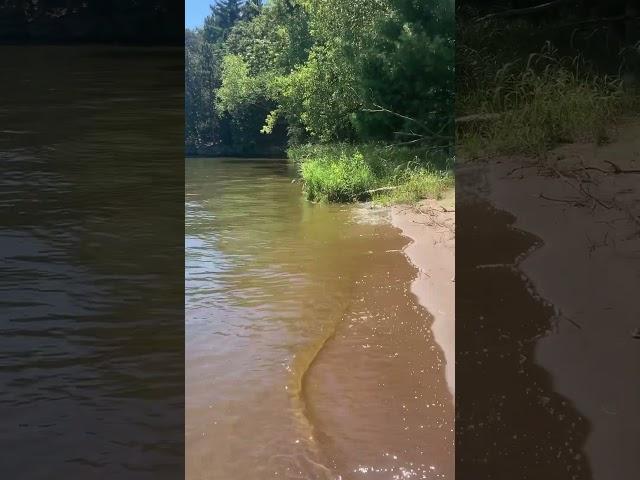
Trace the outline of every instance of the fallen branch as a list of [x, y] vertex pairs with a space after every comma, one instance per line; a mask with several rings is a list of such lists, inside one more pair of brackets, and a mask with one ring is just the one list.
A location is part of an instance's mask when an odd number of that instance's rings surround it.
[[530, 7], [521, 8], [517, 9], [512, 9], [486, 15], [477, 19], [476, 22], [480, 22], [488, 20], [495, 18], [517, 16], [530, 14], [539, 12], [554, 8], [559, 6], [565, 3], [568, 3], [572, 0], [557, 0], [549, 2]]
[[478, 114], [473, 114], [461, 117], [455, 119], [456, 124], [461, 123], [468, 123], [478, 121], [485, 121], [498, 119], [504, 115], [503, 113], [482, 113]]
[[554, 198], [546, 196], [540, 192], [539, 197], [541, 198], [550, 201], [565, 203], [569, 203], [578, 206], [584, 206], [584, 204], [581, 200], [577, 199], [566, 199]]
[[387, 113], [397, 117], [403, 119], [407, 120], [421, 126], [422, 128], [427, 129], [425, 124], [415, 119], [401, 114], [390, 110], [381, 106], [377, 104], [373, 104], [377, 109], [363, 109], [364, 112], [375, 113]]
[[636, 16], [622, 15], [617, 16], [601, 17], [584, 20], [579, 21], [560, 24], [555, 27], [556, 28], [561, 29], [559, 28], [575, 27], [584, 25], [588, 25], [600, 23], [606, 23], [615, 22], [619, 21], [640, 20], [640, 17]]
[[628, 173], [635, 174], [640, 174], [640, 170], [638, 169], [623, 169], [613, 162], [608, 160], [604, 160], [604, 161], [612, 166], [614, 170], [613, 173], [616, 174]]
[[413, 140], [404, 141], [395, 143], [386, 146], [387, 149], [399, 146], [410, 145], [418, 143], [427, 141], [428, 138], [423, 136], [423, 137], [413, 139]]
[[578, 179], [578, 185], [574, 185], [566, 176], [559, 172], [556, 168], [550, 167], [553, 172], [559, 177], [568, 185], [590, 199], [594, 202], [594, 209], [596, 203], [608, 210], [612, 208], [612, 205], [608, 205], [604, 202], [586, 190], [581, 182]]
[[359, 194], [361, 196], [366, 195], [370, 195], [374, 193], [385, 191], [390, 191], [399, 188], [398, 186], [384, 186], [386, 187], [381, 187], [364, 191]]
[[[388, 109], [377, 104], [372, 104], [376, 107], [375, 109], [365, 108], [362, 109], [363, 112], [374, 113], [386, 113], [411, 122], [421, 127], [428, 134], [424, 135], [416, 134], [412, 132], [408, 135], [421, 136], [420, 141], [430, 138], [437, 138], [447, 140], [451, 140], [451, 137], [447, 135], [441, 135], [447, 126], [445, 122], [440, 129], [436, 132], [431, 131], [425, 123], [413, 118]], [[413, 141], [396, 145], [415, 143]]]

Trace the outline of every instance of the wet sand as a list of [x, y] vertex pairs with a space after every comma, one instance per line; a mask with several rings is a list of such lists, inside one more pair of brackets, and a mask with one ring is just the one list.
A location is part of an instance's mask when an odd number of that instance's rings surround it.
[[591, 474], [582, 478], [625, 480], [635, 478], [640, 470], [640, 458], [637, 454], [640, 424], [640, 341], [635, 333], [640, 326], [640, 303], [637, 296], [640, 291], [640, 194], [637, 187], [640, 175], [615, 170], [640, 170], [640, 124], [630, 124], [622, 126], [616, 140], [608, 145], [567, 145], [555, 150], [545, 160], [517, 159], [498, 159], [478, 167], [486, 182], [486, 197], [497, 209], [509, 212], [514, 216], [514, 227], [534, 235], [541, 240], [538, 247], [524, 254], [516, 266], [531, 284], [533, 292], [551, 307], [554, 321], [552, 328], [535, 343], [535, 361], [552, 375], [555, 391], [566, 398], [589, 423], [590, 427], [583, 449]]
[[459, 480], [564, 479], [590, 479], [590, 473], [582, 451], [590, 426], [572, 404], [555, 390], [551, 375], [534, 360], [536, 344], [553, 326], [553, 309], [537, 296], [530, 282], [517, 268], [522, 258], [540, 246], [540, 239], [513, 226], [514, 216], [496, 209], [487, 200], [481, 168], [474, 171], [460, 169], [456, 172], [457, 192], [456, 318], [457, 329], [456, 348], [457, 367], [456, 438], [456, 475]]
[[391, 217], [393, 226], [401, 229], [403, 234], [412, 241], [405, 247], [404, 251], [410, 261], [418, 270], [418, 274], [412, 284], [411, 290], [417, 296], [418, 300], [433, 316], [432, 330], [436, 341], [444, 353], [446, 365], [445, 370], [447, 384], [452, 395], [455, 395], [455, 196], [452, 190], [441, 201], [425, 200], [415, 207], [399, 206], [392, 209]]
[[311, 366], [303, 386], [308, 416], [325, 463], [344, 480], [362, 478], [383, 480], [402, 478], [454, 479], [454, 404], [444, 375], [445, 357], [432, 332], [433, 319], [412, 291], [412, 280], [418, 276], [418, 270], [409, 263], [402, 250], [410, 243], [393, 228], [382, 226], [378, 228], [376, 250], [370, 252], [372, 260], [355, 285], [352, 304], [347, 308], [333, 336], [325, 344]]

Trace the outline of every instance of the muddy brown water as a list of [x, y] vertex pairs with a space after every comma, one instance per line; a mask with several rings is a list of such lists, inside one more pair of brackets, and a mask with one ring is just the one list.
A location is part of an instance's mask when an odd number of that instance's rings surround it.
[[184, 391], [182, 146], [183, 138], [183, 49], [92, 46], [88, 47], [1, 46], [2, 84], [0, 91], [0, 453], [0, 474], [3, 478], [176, 479], [184, 472], [183, 399]]
[[517, 261], [541, 244], [536, 237], [512, 227], [514, 219], [510, 214], [497, 210], [481, 197], [468, 193], [457, 198], [457, 233], [456, 282], [457, 316], [456, 354], [457, 385], [456, 436], [457, 478], [462, 480], [505, 479], [591, 479], [592, 475], [584, 450], [590, 428], [589, 422], [570, 401], [556, 391], [551, 375], [536, 362], [535, 353], [537, 343], [554, 329], [557, 321], [552, 307], [543, 302], [517, 268]]
[[408, 240], [388, 224], [385, 213], [346, 205], [317, 205], [304, 201], [290, 165], [283, 161], [234, 159], [186, 159], [186, 471], [188, 479], [336, 479], [453, 478], [453, 406], [444, 378], [443, 356], [430, 331], [431, 318], [409, 290], [416, 272], [401, 252]]

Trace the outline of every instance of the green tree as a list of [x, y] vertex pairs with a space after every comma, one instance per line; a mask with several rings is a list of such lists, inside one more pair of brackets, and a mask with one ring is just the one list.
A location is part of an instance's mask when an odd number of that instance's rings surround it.
[[204, 36], [206, 41], [210, 43], [217, 43], [223, 41], [233, 26], [241, 19], [242, 15], [243, 3], [239, 0], [219, 0], [216, 4], [210, 6], [211, 14], [206, 17], [204, 24]]

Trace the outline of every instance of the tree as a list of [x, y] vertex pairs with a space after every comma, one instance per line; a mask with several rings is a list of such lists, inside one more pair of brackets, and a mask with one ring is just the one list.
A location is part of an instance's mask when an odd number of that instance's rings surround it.
[[242, 12], [243, 6], [241, 0], [220, 0], [214, 5], [210, 6], [211, 14], [205, 18], [203, 33], [205, 40], [210, 43], [217, 43], [225, 40], [230, 30], [242, 17]]
[[[452, 0], [273, 0], [263, 5], [260, 0], [225, 0], [214, 7], [203, 28], [199, 63], [204, 79], [195, 88], [210, 89], [210, 93], [200, 95], [202, 101], [214, 101], [217, 123], [201, 121], [205, 128], [229, 129], [229, 138], [223, 141], [256, 143], [283, 124], [287, 125], [290, 139], [293, 143], [310, 140], [318, 142], [347, 141], [428, 141], [446, 144], [451, 142], [453, 133], [454, 43], [454, 13]], [[213, 81], [206, 80], [206, 71], [215, 70]]]

